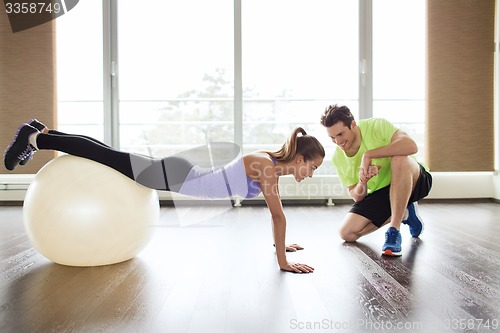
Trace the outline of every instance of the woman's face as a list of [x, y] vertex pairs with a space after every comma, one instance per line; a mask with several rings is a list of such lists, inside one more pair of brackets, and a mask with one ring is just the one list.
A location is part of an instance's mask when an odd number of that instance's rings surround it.
[[303, 155], [298, 155], [295, 159], [295, 166], [293, 174], [297, 182], [300, 182], [306, 178], [312, 177], [315, 170], [320, 167], [323, 162], [324, 157], [317, 157], [314, 159], [309, 161], [305, 161]]

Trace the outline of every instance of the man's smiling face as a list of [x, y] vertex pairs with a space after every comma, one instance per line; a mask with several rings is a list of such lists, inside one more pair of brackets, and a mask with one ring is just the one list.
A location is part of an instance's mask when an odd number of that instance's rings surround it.
[[334, 143], [338, 146], [344, 151], [348, 151], [352, 148], [356, 138], [356, 134], [354, 130], [356, 126], [355, 120], [353, 121], [350, 128], [340, 121], [327, 128], [327, 132], [330, 137]]

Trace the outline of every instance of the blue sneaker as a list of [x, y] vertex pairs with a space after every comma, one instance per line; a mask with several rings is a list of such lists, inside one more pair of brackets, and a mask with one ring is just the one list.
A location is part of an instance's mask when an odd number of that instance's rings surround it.
[[408, 218], [402, 221], [403, 224], [407, 224], [409, 227], [410, 233], [413, 237], [417, 237], [422, 233], [423, 229], [423, 223], [421, 218], [418, 214], [418, 210], [417, 209], [418, 207], [417, 202], [413, 202], [407, 207], [408, 213]]
[[394, 256], [401, 256], [402, 252], [401, 247], [402, 240], [401, 233], [396, 228], [392, 227], [391, 227], [386, 231], [385, 238], [385, 243], [382, 248], [382, 253], [383, 255]]

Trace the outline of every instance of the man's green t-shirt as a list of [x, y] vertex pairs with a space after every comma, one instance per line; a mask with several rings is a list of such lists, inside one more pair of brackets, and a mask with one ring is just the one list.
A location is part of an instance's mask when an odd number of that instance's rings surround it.
[[[340, 180], [343, 186], [348, 187], [354, 185], [359, 182], [359, 170], [363, 154], [368, 150], [370, 150], [386, 146], [390, 144], [392, 136], [399, 129], [387, 120], [381, 118], [362, 119], [357, 124], [361, 133], [361, 145], [356, 155], [349, 158], [340, 147], [337, 147], [333, 157], [333, 163], [337, 171]], [[391, 157], [383, 158], [373, 159], [372, 164], [381, 166], [378, 175], [370, 179], [367, 184], [368, 194], [387, 186], [391, 184]]]

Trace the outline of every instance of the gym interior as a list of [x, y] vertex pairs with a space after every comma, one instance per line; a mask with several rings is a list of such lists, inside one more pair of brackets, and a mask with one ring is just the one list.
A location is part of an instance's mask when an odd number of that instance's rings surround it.
[[[500, 326], [500, 146], [499, 31], [498, 0], [366, 0], [312, 1], [182, 0], [126, 2], [114, 0], [5, 2], [0, 13], [0, 146], [7, 149], [20, 125], [36, 117], [51, 129], [91, 136], [118, 150], [153, 156], [185, 155], [212, 142], [235, 142], [242, 154], [279, 149], [292, 130], [299, 125], [325, 145], [325, 159], [313, 176], [298, 183], [291, 174], [279, 178], [279, 195], [286, 219], [286, 243], [301, 246], [286, 253], [287, 261], [308, 264], [315, 272], [292, 273], [279, 268], [273, 236], [273, 217], [262, 193], [254, 198], [198, 199], [167, 191], [145, 189], [104, 166], [51, 150], [41, 150], [12, 171], [0, 166], [0, 332], [7, 332], [430, 332], [495, 332]], [[406, 225], [401, 224], [401, 256], [381, 255], [387, 225], [352, 242], [344, 241], [338, 231], [354, 202], [331, 161], [337, 147], [319, 121], [326, 106], [334, 104], [348, 105], [356, 119], [384, 118], [410, 135], [419, 147], [415, 157], [429, 168], [433, 181], [431, 192], [418, 203], [418, 216], [425, 225], [420, 237], [412, 237]], [[207, 163], [213, 168], [214, 159], [209, 149], [202, 149]]]

